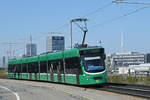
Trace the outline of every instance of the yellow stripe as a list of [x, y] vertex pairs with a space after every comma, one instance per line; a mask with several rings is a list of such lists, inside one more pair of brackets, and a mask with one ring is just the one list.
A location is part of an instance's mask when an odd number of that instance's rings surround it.
[[63, 91], [64, 93], [72, 95], [72, 93], [71, 92]]
[[84, 98], [89, 100], [93, 100], [95, 99], [85, 96], [81, 96]]

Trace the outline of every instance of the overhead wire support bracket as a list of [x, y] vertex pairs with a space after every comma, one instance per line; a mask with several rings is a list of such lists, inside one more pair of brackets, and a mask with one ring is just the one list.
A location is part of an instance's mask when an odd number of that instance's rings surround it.
[[116, 0], [111, 3], [122, 4], [120, 3], [125, 4], [139, 4], [146, 5], [150, 5], [150, 2], [130, 2], [122, 0]]

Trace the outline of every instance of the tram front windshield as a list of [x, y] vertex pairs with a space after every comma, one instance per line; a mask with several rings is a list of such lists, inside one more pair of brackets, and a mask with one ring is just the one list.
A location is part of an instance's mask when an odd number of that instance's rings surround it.
[[104, 60], [102, 56], [82, 56], [82, 60], [84, 68], [86, 72], [94, 73], [103, 71], [105, 69]]
[[104, 61], [105, 59], [104, 48], [100, 48], [98, 49], [81, 50], [80, 52], [80, 56], [81, 56], [82, 63], [86, 72], [93, 73], [95, 73], [100, 72], [105, 70], [105, 65]]

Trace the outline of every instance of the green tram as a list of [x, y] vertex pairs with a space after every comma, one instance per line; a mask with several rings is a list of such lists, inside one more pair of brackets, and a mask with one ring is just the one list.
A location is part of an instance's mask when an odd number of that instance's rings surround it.
[[34, 80], [43, 81], [55, 82], [68, 84], [81, 85], [89, 85], [105, 83], [106, 81], [107, 76], [105, 66], [105, 61], [104, 63], [105, 57], [104, 48], [100, 46], [100, 47], [77, 48], [73, 48], [73, 49], [50, 53], [44, 54], [37, 56], [30, 57], [19, 59], [13, 60], [9, 60], [8, 63], [9, 66], [8, 67], [9, 78], [14, 79]]

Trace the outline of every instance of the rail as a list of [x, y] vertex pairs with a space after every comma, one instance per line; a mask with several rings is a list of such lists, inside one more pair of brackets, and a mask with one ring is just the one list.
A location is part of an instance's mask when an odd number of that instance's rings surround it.
[[139, 85], [135, 84], [137, 85], [130, 84], [126, 84], [112, 83], [108, 83], [104, 84], [102, 86], [100, 85], [98, 85], [95, 87], [94, 88], [98, 90], [102, 90], [112, 92], [116, 92], [117, 93], [130, 95], [135, 96], [146, 98], [150, 98], [150, 86], [144, 85]]
[[[123, 94], [135, 96], [146, 98], [150, 99], [150, 84], [149, 86], [147, 85], [142, 85], [132, 84], [128, 84], [112, 83], [107, 83], [103, 84], [95, 85], [90, 86], [92, 85], [88, 86], [79, 86], [77, 87], [85, 88], [85, 90], [88, 89], [93, 89], [106, 91], [118, 93]], [[0, 77], [0, 79], [7, 79], [7, 77]], [[78, 86], [76, 85], [69, 85], [72, 86]], [[65, 84], [63, 85], [67, 85], [69, 84]], [[43, 82], [42, 80], [41, 82]]]

